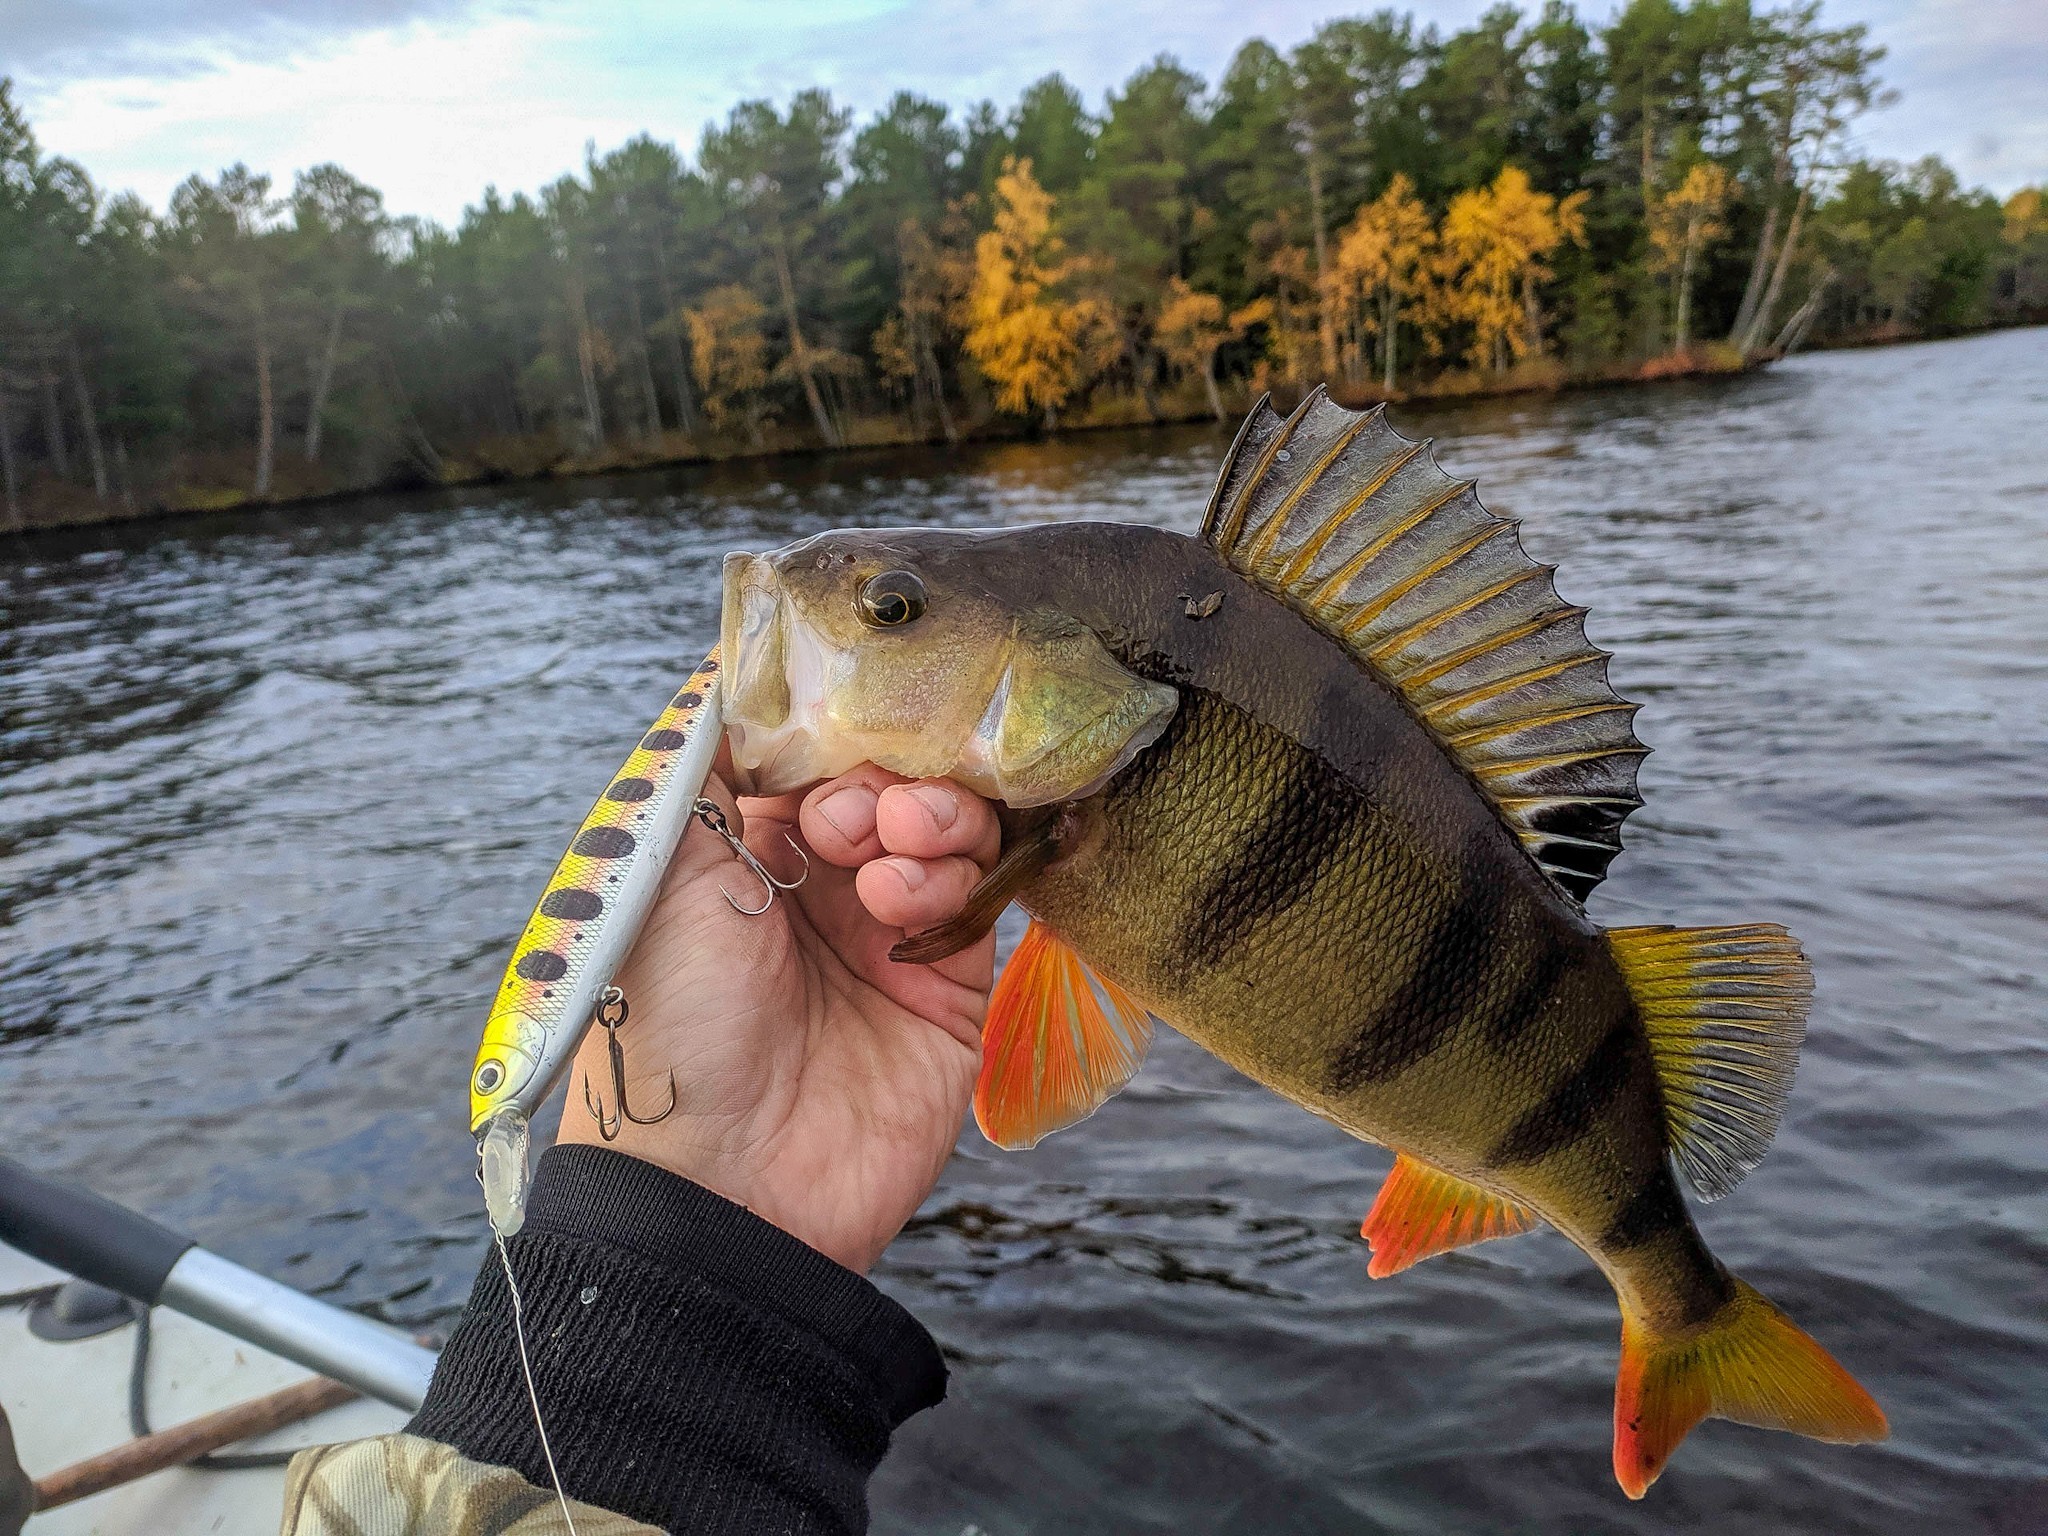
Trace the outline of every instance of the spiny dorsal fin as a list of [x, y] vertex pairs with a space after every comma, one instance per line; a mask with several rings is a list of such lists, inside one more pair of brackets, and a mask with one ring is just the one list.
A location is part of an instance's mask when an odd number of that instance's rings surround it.
[[1584, 900], [1619, 850], [1621, 821], [1641, 804], [1635, 780], [1645, 748], [1632, 731], [1633, 706], [1607, 685], [1607, 654], [1586, 641], [1582, 610], [1560, 600], [1549, 568], [1528, 559], [1511, 524], [1486, 511], [1470, 483], [1452, 479], [1435, 464], [1427, 442], [1408, 441], [1385, 424], [1380, 408], [1363, 414], [1338, 407], [1318, 389], [1284, 421], [1263, 399], [1245, 423], [1219, 475], [1203, 525], [1203, 537], [1232, 568], [1289, 604], [1348, 647], [1397, 692], [1481, 786], [1539, 865], [1571, 896]]
[[977, 1121], [987, 1139], [1008, 1150], [1028, 1149], [1046, 1135], [1082, 1120], [1128, 1083], [1142, 1063], [1153, 1030], [1150, 1014], [1123, 990], [1092, 972], [1070, 945], [1034, 918], [1000, 975], [990, 998], [983, 1027], [983, 1059], [973, 1101]]
[[1534, 1212], [1519, 1203], [1476, 1187], [1405, 1153], [1400, 1153], [1360, 1231], [1373, 1250], [1368, 1272], [1371, 1278], [1384, 1278], [1436, 1254], [1529, 1230], [1539, 1221]]
[[1709, 1201], [1729, 1192], [1761, 1161], [1777, 1129], [1795, 1072], [1813, 989], [1811, 969], [1796, 940], [1778, 924], [1753, 924], [1718, 928], [1634, 927], [1608, 930], [1609, 945], [1646, 1027], [1661, 1091], [1672, 1151], [1696, 1192]]

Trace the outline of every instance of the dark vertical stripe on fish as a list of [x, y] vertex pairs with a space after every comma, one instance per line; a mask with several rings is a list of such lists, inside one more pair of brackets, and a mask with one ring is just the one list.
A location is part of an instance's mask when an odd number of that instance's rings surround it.
[[1683, 1226], [1686, 1220], [1682, 1198], [1669, 1168], [1660, 1164], [1646, 1179], [1612, 1220], [1599, 1239], [1599, 1245], [1603, 1250], [1620, 1251], [1638, 1247], [1669, 1231]]
[[1458, 893], [1420, 950], [1416, 965], [1393, 995], [1367, 1017], [1329, 1067], [1328, 1090], [1339, 1094], [1394, 1078], [1434, 1051], [1465, 1021], [1484, 991], [1494, 947], [1492, 941], [1503, 901], [1503, 885], [1487, 877], [1480, 853], [1474, 848], [1461, 865]]
[[1290, 753], [1288, 773], [1240, 849], [1219, 869], [1195, 903], [1186, 926], [1181, 959], [1191, 967], [1209, 968], [1221, 962], [1260, 925], [1306, 896], [1314, 887], [1329, 859], [1342, 845], [1361, 803], [1337, 790], [1335, 778], [1309, 753]]
[[1536, 939], [1536, 951], [1513, 994], [1489, 1016], [1486, 1035], [1496, 1050], [1507, 1050], [1541, 1016], [1559, 981], [1570, 966], [1572, 956], [1568, 947], [1553, 935], [1539, 934]]
[[1535, 1163], [1575, 1143], [1591, 1129], [1601, 1113], [1641, 1071], [1648, 1069], [1647, 1044], [1632, 1012], [1619, 1018], [1574, 1073], [1557, 1085], [1541, 1104], [1529, 1112], [1499, 1141], [1486, 1160], [1490, 1167], [1505, 1168]]

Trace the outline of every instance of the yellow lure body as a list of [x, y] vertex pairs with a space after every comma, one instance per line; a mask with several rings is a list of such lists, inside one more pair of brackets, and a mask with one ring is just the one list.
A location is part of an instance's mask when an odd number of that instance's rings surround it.
[[723, 731], [718, 650], [716, 646], [649, 728], [580, 825], [515, 947], [484, 1028], [470, 1083], [471, 1131], [481, 1135], [492, 1118], [512, 1109], [529, 1119], [572, 1059], [605, 990], [638, 934], [711, 770]]

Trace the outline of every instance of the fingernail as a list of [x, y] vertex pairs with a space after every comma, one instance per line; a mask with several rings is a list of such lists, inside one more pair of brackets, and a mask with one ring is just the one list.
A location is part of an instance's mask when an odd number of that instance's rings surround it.
[[956, 822], [959, 812], [959, 807], [956, 797], [949, 791], [934, 785], [917, 785], [907, 791], [930, 813], [939, 831], [947, 830]]
[[925, 868], [920, 862], [911, 859], [900, 858], [890, 861], [903, 880], [907, 889], [914, 892], [921, 888], [926, 881], [927, 875]]
[[872, 791], [858, 786], [850, 786], [839, 790], [819, 803], [817, 807], [818, 814], [851, 843], [858, 843], [865, 839], [872, 827], [874, 795]]

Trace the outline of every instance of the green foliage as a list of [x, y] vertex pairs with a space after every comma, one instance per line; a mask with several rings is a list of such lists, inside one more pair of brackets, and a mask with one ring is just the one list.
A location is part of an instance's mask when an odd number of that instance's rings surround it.
[[244, 165], [185, 181], [159, 215], [131, 196], [104, 198], [80, 165], [46, 153], [0, 79], [0, 519], [37, 500], [120, 504], [206, 479], [262, 496], [463, 467], [588, 463], [745, 441], [836, 443], [891, 413], [946, 437], [990, 418], [1003, 385], [976, 365], [977, 252], [1006, 165], [1030, 162], [1049, 250], [1058, 246], [1064, 416], [1220, 406], [1222, 390], [1257, 384], [1429, 387], [1476, 344], [1473, 278], [1500, 250], [1429, 259], [1397, 293], [1383, 195], [1416, 196], [1412, 251], [1437, 251], [1449, 210], [1510, 187], [1572, 216], [1571, 239], [1488, 280], [1491, 354], [1592, 373], [1663, 367], [1682, 313], [1691, 338], [1728, 356], [1817, 338], [1935, 333], [2048, 313], [2048, 223], [2038, 189], [1999, 205], [1932, 160], [1906, 168], [1850, 160], [1845, 130], [1883, 95], [1866, 30], [1825, 25], [1819, 0], [1631, 0], [1595, 27], [1563, 0], [1500, 5], [1448, 36], [1393, 9], [1329, 21], [1289, 53], [1250, 39], [1212, 86], [1163, 54], [1092, 106], [1059, 74], [963, 112], [906, 91], [860, 126], [822, 90], [741, 103], [705, 131], [693, 163], [646, 135], [628, 140], [533, 196], [487, 189], [451, 230], [389, 214], [378, 192], [332, 164], [301, 171], [285, 194]]

